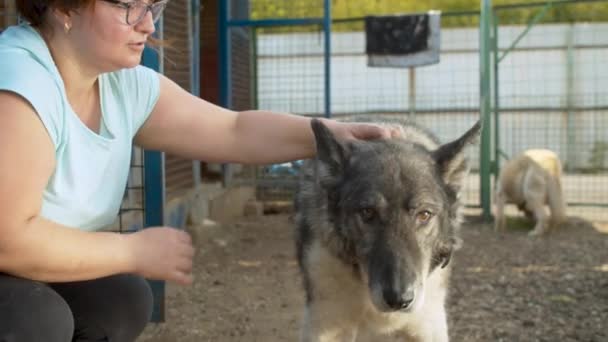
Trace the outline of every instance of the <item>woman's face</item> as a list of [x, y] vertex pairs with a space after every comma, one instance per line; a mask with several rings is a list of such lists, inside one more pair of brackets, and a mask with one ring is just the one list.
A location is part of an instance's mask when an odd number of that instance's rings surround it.
[[[90, 6], [70, 15], [71, 27], [68, 36], [86, 62], [101, 72], [108, 72], [120, 69], [133, 67], [139, 64], [147, 38], [155, 31], [152, 15], [148, 10], [142, 20], [134, 25], [127, 24], [126, 20], [127, 10], [116, 4], [102, 0], [97, 0]], [[130, 0], [120, 0], [127, 4]]]

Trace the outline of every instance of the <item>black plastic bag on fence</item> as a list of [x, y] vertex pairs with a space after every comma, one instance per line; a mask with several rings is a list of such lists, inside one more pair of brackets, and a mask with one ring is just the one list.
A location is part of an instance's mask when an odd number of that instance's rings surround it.
[[366, 54], [383, 55], [389, 54], [394, 55], [399, 55], [419, 52], [427, 49], [430, 31], [428, 14], [418, 14], [414, 15], [390, 16], [369, 16], [365, 18], [366, 42]]

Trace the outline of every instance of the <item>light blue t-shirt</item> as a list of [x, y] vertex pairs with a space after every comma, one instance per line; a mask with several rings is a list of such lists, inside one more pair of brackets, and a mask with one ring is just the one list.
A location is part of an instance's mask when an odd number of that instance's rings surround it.
[[99, 75], [99, 86], [102, 115], [101, 129], [99, 134], [89, 129], [73, 111], [67, 99], [64, 85], [44, 40], [30, 25], [24, 24], [8, 28], [0, 36], [0, 89], [17, 93], [32, 105], [46, 128], [55, 148], [56, 167], [44, 191], [41, 216], [58, 223], [83, 230], [97, 230], [111, 224], [117, 216], [124, 193], [130, 166], [133, 137], [149, 116], [159, 96], [159, 75], [153, 70], [142, 66]]

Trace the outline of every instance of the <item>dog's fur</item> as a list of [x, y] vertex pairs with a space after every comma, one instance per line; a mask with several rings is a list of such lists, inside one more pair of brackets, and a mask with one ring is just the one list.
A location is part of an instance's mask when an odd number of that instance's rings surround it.
[[460, 245], [457, 230], [461, 221], [459, 195], [464, 176], [468, 170], [464, 154], [465, 146], [476, 140], [480, 129], [479, 122], [456, 141], [443, 145], [427, 131], [408, 123], [400, 125], [403, 137], [381, 140], [341, 142], [336, 140], [328, 129], [318, 120], [313, 120], [312, 125], [317, 144], [317, 158], [306, 163], [302, 170], [300, 185], [296, 198], [296, 248], [306, 294], [306, 304], [301, 335], [302, 342], [355, 341], [358, 334], [371, 332], [379, 334], [395, 333], [415, 341], [448, 341], [448, 332], [444, 303], [447, 291], [452, 252]]
[[[562, 166], [559, 157], [555, 152], [545, 149], [530, 149], [508, 160], [502, 168], [496, 185], [495, 198], [496, 209], [495, 226], [495, 231], [503, 231], [505, 224], [504, 208], [506, 204], [515, 204], [528, 217], [536, 220], [536, 225], [529, 235], [538, 235], [546, 233], [551, 227], [565, 220], [566, 212], [561, 183]], [[546, 204], [550, 209], [551, 215], [549, 216], [544, 208]]]

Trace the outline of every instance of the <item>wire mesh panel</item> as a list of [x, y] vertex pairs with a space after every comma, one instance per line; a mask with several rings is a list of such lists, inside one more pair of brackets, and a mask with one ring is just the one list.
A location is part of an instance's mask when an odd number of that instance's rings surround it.
[[[297, 22], [294, 20], [312, 18], [314, 22], [323, 16], [323, 0], [299, 2], [283, 1], [253, 0], [246, 5], [244, 1], [232, 1], [229, 11], [229, 24], [227, 37], [230, 53], [229, 81], [230, 85], [229, 105], [232, 109], [243, 110], [254, 108], [311, 115], [319, 115], [323, 112], [324, 102], [324, 70], [322, 62], [324, 43], [322, 27], [318, 24]], [[283, 200], [290, 200], [295, 183], [295, 175], [293, 165], [289, 164], [269, 165], [256, 168], [252, 168], [232, 165], [230, 185], [239, 185], [245, 183], [255, 183], [258, 197], [264, 201]], [[321, 55], [321, 64], [316, 60]]]
[[[312, 116], [323, 116], [325, 104], [324, 38], [321, 28], [315, 25], [299, 25], [272, 30], [264, 29], [257, 29], [256, 42], [257, 105], [261, 108], [284, 112], [296, 113]], [[266, 201], [291, 199], [296, 179], [299, 162], [271, 165], [256, 169], [258, 196]]]
[[[442, 22], [439, 63], [415, 68], [386, 68], [368, 67], [365, 51], [366, 38], [363, 29], [363, 18], [336, 20], [333, 26], [332, 75], [332, 112], [334, 117], [363, 115], [367, 117], [373, 116], [409, 119], [436, 134], [443, 143], [458, 137], [474, 124], [479, 117], [479, 46], [478, 12], [469, 13], [442, 13]], [[479, 206], [479, 151], [474, 148], [467, 151], [472, 171], [466, 185], [463, 200], [468, 206]], [[452, 27], [458, 22], [460, 27]]]
[[[370, 116], [408, 118], [428, 128], [443, 141], [454, 139], [471, 127], [479, 117], [478, 12], [446, 14], [442, 16], [441, 47], [440, 63], [436, 65], [406, 69], [368, 67], [365, 46], [364, 18], [335, 19], [332, 23], [331, 48], [331, 116], [335, 118], [348, 118], [361, 115]], [[324, 110], [324, 38], [320, 25], [256, 29], [256, 50], [255, 61], [256, 69], [257, 105], [261, 108], [322, 117]], [[259, 194], [262, 200], [291, 198], [299, 162], [268, 166], [258, 171], [257, 177]], [[468, 153], [471, 160], [473, 172], [466, 187], [465, 203], [472, 206], [479, 206], [478, 149], [470, 149]]]
[[604, 209], [608, 204], [608, 179], [606, 153], [608, 146], [608, 70], [605, 66], [608, 61], [608, 1], [560, 1], [562, 2], [500, 6], [495, 7], [495, 22], [497, 26], [497, 90], [496, 105], [499, 124], [498, 154], [507, 158], [530, 148], [545, 148], [555, 151], [559, 156], [566, 171], [563, 178], [564, 195], [569, 206], [568, 213], [595, 220], [608, 220]]
[[133, 148], [130, 171], [128, 180], [120, 210], [120, 213], [116, 223], [113, 227], [120, 232], [130, 232], [138, 230], [144, 227], [145, 202], [144, 197], [144, 165], [143, 150], [139, 148]]

